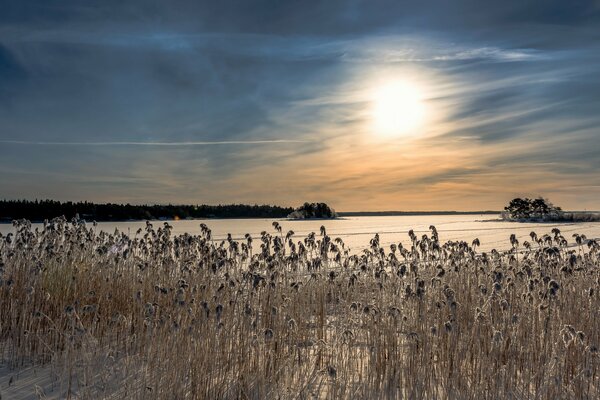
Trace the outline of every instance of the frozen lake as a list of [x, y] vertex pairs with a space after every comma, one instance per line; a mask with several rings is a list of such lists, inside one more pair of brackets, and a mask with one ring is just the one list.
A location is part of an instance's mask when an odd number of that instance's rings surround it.
[[[310, 232], [318, 233], [322, 224], [326, 227], [328, 235], [333, 238], [340, 237], [353, 252], [357, 252], [369, 246], [369, 240], [379, 232], [381, 244], [386, 247], [393, 243], [402, 242], [406, 247], [410, 242], [407, 232], [412, 228], [418, 236], [429, 233], [429, 226], [434, 225], [437, 229], [442, 243], [451, 240], [464, 240], [470, 243], [475, 238], [479, 238], [481, 244], [480, 251], [488, 251], [492, 249], [502, 250], [510, 248], [509, 238], [512, 233], [516, 234], [521, 244], [524, 240], [530, 240], [529, 233], [534, 230], [539, 236], [550, 232], [555, 227], [559, 229], [568, 241], [573, 243], [573, 233], [584, 234], [589, 238], [600, 238], [600, 222], [570, 223], [528, 223], [506, 222], [493, 215], [419, 215], [417, 216], [383, 216], [349, 217], [333, 220], [318, 220], [296, 221], [284, 219], [220, 219], [168, 221], [173, 227], [173, 235], [188, 233], [197, 235], [200, 231], [199, 225], [204, 222], [212, 231], [214, 240], [225, 239], [229, 233], [236, 239], [242, 239], [247, 232], [255, 239], [259, 238], [261, 230], [275, 233], [272, 223], [276, 221], [281, 224], [284, 234], [291, 229], [295, 232], [295, 241], [302, 239]], [[134, 235], [138, 229], [145, 227], [145, 221], [136, 222], [100, 222], [96, 229], [112, 232], [116, 229]], [[0, 233], [6, 234], [14, 229], [11, 224], [0, 224]], [[163, 225], [164, 221], [152, 221], [155, 228]]]

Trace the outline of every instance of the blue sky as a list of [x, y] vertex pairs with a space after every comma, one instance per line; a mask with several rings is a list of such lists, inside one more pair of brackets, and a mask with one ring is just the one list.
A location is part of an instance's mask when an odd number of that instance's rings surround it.
[[[567, 209], [600, 209], [600, 1], [457, 1], [453, 2], [393, 1], [254, 1], [222, 2], [0, 1], [0, 183], [2, 197], [154, 203], [274, 203], [291, 206], [307, 201], [326, 201], [339, 210], [372, 210], [499, 209], [513, 196], [545, 196]], [[427, 106], [423, 125], [410, 135], [382, 136], [374, 132], [371, 113], [373, 89], [398, 80], [417, 85]]]

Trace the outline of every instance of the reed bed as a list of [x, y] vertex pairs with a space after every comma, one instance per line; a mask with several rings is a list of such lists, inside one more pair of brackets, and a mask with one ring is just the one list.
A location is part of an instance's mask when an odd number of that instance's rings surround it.
[[61, 218], [45, 223], [43, 229], [33, 229], [28, 221], [15, 222], [15, 234], [0, 238], [0, 354], [3, 364], [16, 371], [30, 365], [50, 367], [57, 392], [64, 398], [183, 399], [300, 399], [316, 398], [469, 399], [600, 399], [598, 348], [600, 341], [600, 244], [579, 234], [567, 239], [556, 229], [541, 237], [532, 232], [530, 242], [520, 243], [511, 235], [511, 251], [479, 253], [477, 238], [472, 242], [441, 242], [435, 228], [421, 238], [409, 231], [411, 245], [381, 248], [377, 234], [361, 254], [352, 254], [340, 239], [329, 238], [325, 229], [301, 239], [274, 222], [273, 231], [241, 240], [214, 241], [209, 228], [202, 224], [197, 235], [172, 236], [168, 222], [155, 227], [151, 223], [134, 235], [98, 231], [94, 224]]

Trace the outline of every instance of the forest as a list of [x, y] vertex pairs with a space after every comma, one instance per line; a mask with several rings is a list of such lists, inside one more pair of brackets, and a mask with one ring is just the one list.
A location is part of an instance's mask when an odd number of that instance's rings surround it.
[[218, 205], [145, 205], [119, 204], [110, 203], [100, 204], [89, 202], [63, 202], [52, 200], [0, 200], [0, 222], [11, 222], [12, 220], [25, 219], [32, 221], [41, 221], [63, 216], [70, 220], [76, 216], [89, 221], [115, 221], [138, 220], [167, 219], [238, 218], [284, 218], [294, 210], [293, 208], [270, 205], [248, 205], [240, 204]]

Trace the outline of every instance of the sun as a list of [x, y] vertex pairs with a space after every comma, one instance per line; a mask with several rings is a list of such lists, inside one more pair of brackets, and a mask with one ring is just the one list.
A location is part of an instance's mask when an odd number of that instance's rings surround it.
[[395, 137], [412, 136], [418, 133], [419, 128], [422, 127], [425, 116], [425, 105], [423, 99], [422, 91], [416, 85], [406, 81], [393, 81], [385, 83], [373, 91], [372, 107], [373, 127], [376, 134], [385, 137]]

